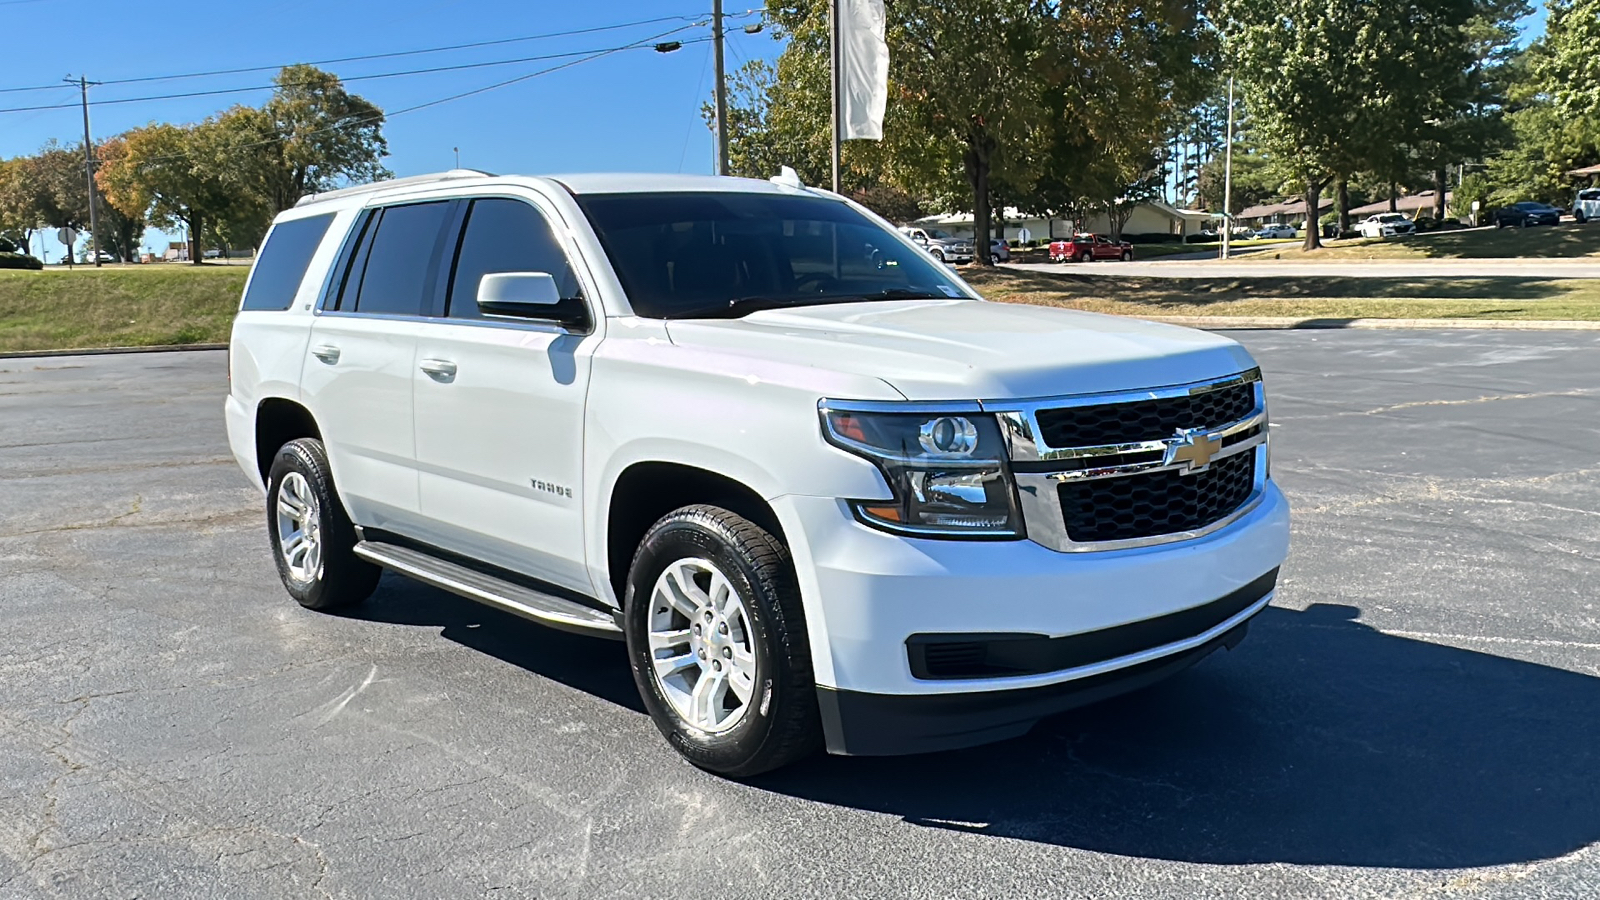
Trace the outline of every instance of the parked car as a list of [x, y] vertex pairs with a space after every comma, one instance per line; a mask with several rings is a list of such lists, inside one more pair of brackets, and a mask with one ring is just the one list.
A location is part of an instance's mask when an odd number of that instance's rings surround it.
[[1252, 236], [1257, 239], [1291, 239], [1297, 236], [1298, 230], [1295, 226], [1285, 224], [1271, 224], [1258, 229]]
[[1585, 223], [1592, 219], [1600, 219], [1600, 188], [1591, 188], [1578, 191], [1573, 206], [1572, 213], [1578, 223]]
[[1510, 226], [1525, 227], [1540, 225], [1555, 225], [1559, 223], [1561, 214], [1557, 208], [1546, 204], [1530, 201], [1523, 201], [1495, 211], [1493, 215], [1493, 223], [1497, 229]]
[[1388, 212], [1372, 215], [1358, 224], [1356, 229], [1362, 237], [1373, 238], [1382, 238], [1400, 235], [1408, 235], [1416, 232], [1416, 223], [1401, 213]]
[[974, 257], [974, 245], [972, 240], [959, 238], [939, 229], [916, 226], [902, 226], [899, 230], [939, 261], [953, 263], [971, 263]]
[[310, 610], [346, 609], [379, 589], [382, 568], [553, 627], [621, 641], [644, 707], [672, 747], [697, 766], [736, 778], [771, 770], [815, 751], [875, 755], [962, 747], [1022, 735], [1044, 716], [1150, 684], [1238, 641], [1271, 598], [1289, 544], [1289, 507], [1268, 471], [1267, 393], [1250, 352], [1227, 337], [1157, 323], [1039, 306], [984, 302], [960, 277], [853, 201], [798, 184], [677, 175], [495, 176], [455, 172], [337, 190], [308, 197], [278, 215], [245, 287], [232, 333], [224, 417], [233, 456], [262, 494], [270, 555], [288, 595]]
[[1011, 255], [1008, 243], [1002, 239], [996, 238], [991, 240], [990, 245], [990, 251], [991, 259], [997, 262], [1010, 262]]
[[1051, 260], [1057, 262], [1077, 261], [1086, 262], [1101, 260], [1114, 260], [1131, 261], [1134, 257], [1133, 245], [1126, 241], [1115, 241], [1103, 235], [1080, 233], [1070, 239], [1053, 241], [1049, 245], [1049, 255]]

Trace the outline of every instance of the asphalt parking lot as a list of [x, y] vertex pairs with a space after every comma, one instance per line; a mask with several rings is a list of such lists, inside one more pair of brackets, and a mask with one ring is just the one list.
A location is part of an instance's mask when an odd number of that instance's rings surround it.
[[259, 497], [228, 456], [220, 413], [227, 382], [222, 352], [0, 360], [0, 877], [0, 897], [219, 897], [553, 897], [1595, 897], [1600, 873], [1600, 335], [1592, 332], [1311, 331], [1237, 333], [1264, 363], [1272, 405], [1275, 472], [1295, 503], [1295, 546], [1276, 600], [1243, 644], [1158, 687], [1048, 722], [1024, 739], [976, 750], [900, 759], [819, 758], [745, 785], [718, 780], [680, 762], [640, 710], [619, 645], [556, 633], [393, 576], [357, 614], [337, 618], [300, 610], [279, 587], [268, 554]]

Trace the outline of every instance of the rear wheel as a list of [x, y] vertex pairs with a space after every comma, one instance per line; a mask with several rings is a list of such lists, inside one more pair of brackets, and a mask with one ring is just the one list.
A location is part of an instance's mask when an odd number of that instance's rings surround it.
[[1079, 259], [1080, 262], [1087, 263], [1092, 262], [1094, 258], [1092, 251], [1085, 251], [1080, 254]]
[[727, 509], [700, 505], [681, 508], [658, 521], [644, 536], [630, 569], [625, 596], [624, 627], [634, 679], [652, 719], [674, 749], [696, 766], [739, 779], [778, 768], [815, 751], [821, 744], [821, 729], [803, 611], [788, 549], [769, 532]]
[[268, 528], [275, 564], [285, 588], [301, 605], [311, 609], [328, 610], [354, 605], [369, 597], [375, 588], [382, 570], [354, 555], [355, 530], [338, 498], [323, 445], [316, 439], [305, 438], [289, 442], [279, 449], [269, 473], [267, 497]]

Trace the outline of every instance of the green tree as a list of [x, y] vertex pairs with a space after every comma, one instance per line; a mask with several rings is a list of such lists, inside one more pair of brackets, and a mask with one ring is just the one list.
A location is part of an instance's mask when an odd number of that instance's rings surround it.
[[18, 157], [0, 162], [0, 234], [25, 247], [30, 247], [34, 232], [47, 224], [49, 199], [38, 171], [39, 163], [36, 157]]
[[284, 67], [275, 78], [275, 92], [261, 108], [237, 107], [219, 116], [216, 123], [225, 131], [230, 154], [224, 158], [243, 186], [261, 197], [270, 215], [289, 208], [305, 195], [330, 190], [345, 184], [367, 182], [393, 177], [380, 163], [388, 149], [382, 130], [385, 118], [381, 109], [360, 96], [347, 92], [337, 76], [305, 64]]
[[106, 166], [126, 155], [128, 146], [125, 138], [118, 136], [101, 143], [96, 152], [97, 163], [96, 182], [100, 195], [98, 240], [101, 249], [112, 253], [125, 262], [136, 261], [145, 226], [145, 211], [141, 209], [127, 210], [112, 202], [105, 195], [103, 172]]
[[126, 151], [102, 167], [98, 180], [110, 203], [131, 216], [138, 210], [154, 225], [171, 228], [181, 223], [189, 227], [192, 264], [201, 264], [206, 239], [216, 222], [231, 214], [242, 199], [236, 182], [219, 162], [225, 155], [218, 149], [228, 147], [227, 136], [214, 119], [191, 126], [156, 124], [132, 130], [122, 135]]
[[[1280, 169], [1292, 174], [1302, 188], [1307, 209], [1319, 209], [1323, 188], [1362, 171], [1373, 171], [1394, 182], [1415, 165], [1421, 143], [1440, 140], [1439, 128], [1465, 104], [1462, 72], [1470, 62], [1464, 28], [1477, 10], [1474, 0], [1396, 0], [1379, 4], [1357, 0], [1223, 0], [1222, 19], [1230, 61], [1244, 85], [1255, 137]], [[1308, 227], [1305, 247], [1320, 247], [1320, 232]]]

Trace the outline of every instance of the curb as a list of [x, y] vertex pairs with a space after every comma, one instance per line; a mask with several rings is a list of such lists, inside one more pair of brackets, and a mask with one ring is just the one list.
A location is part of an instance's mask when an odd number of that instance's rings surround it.
[[1559, 330], [1600, 331], [1600, 321], [1564, 320], [1410, 319], [1298, 317], [1152, 316], [1142, 318], [1152, 321], [1210, 330], [1393, 329], [1456, 329], [1489, 330], [1553, 331]]
[[203, 343], [201, 344], [167, 345], [158, 345], [135, 347], [89, 348], [25, 351], [0, 351], [0, 359], [53, 357], [66, 356], [86, 356], [205, 350], [227, 350], [229, 345], [224, 343]]

